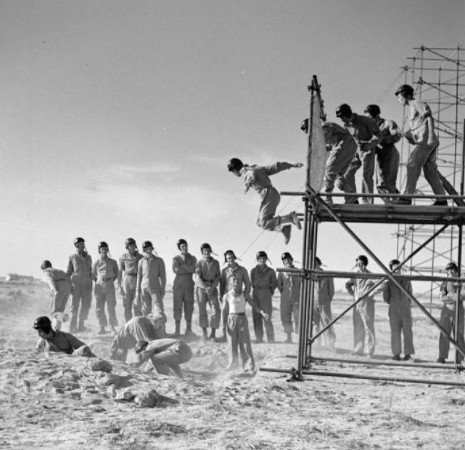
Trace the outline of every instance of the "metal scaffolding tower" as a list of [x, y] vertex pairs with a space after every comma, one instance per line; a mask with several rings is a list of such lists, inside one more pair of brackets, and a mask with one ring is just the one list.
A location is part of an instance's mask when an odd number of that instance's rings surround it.
[[[416, 91], [415, 98], [420, 99], [430, 105], [436, 125], [436, 131], [440, 140], [440, 144], [437, 156], [437, 163], [444, 182], [448, 182], [457, 193], [464, 195], [464, 144], [463, 146], [465, 107], [465, 60], [461, 60], [465, 48], [459, 45], [455, 48], [443, 48], [422, 46], [414, 48], [415, 56], [407, 58], [408, 64], [401, 68], [405, 75], [405, 83], [412, 85]], [[457, 227], [451, 227], [426, 248], [427, 254], [411, 259], [406, 267], [409, 274], [427, 274], [434, 275], [440, 273], [456, 253], [459, 239], [459, 231]], [[398, 257], [402, 258], [414, 249], [422, 239], [435, 233], [437, 226], [404, 224], [398, 227], [396, 235]], [[404, 139], [401, 146], [401, 161], [400, 178], [405, 184], [405, 162], [408, 158], [409, 146]], [[431, 304], [440, 284], [432, 282], [424, 294], [428, 295]], [[430, 188], [427, 184], [419, 185], [417, 194], [426, 193]], [[416, 204], [422, 204], [420, 199]]]

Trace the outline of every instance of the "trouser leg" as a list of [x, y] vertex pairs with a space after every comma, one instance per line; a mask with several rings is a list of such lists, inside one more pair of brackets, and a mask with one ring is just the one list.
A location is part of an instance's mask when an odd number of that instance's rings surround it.
[[233, 369], [237, 367], [238, 359], [238, 330], [236, 316], [231, 315], [228, 318], [227, 334], [228, 336], [227, 342], [228, 340], [229, 361], [228, 368]]
[[[332, 320], [331, 305], [320, 305], [320, 322], [322, 327], [326, 327]], [[333, 325], [325, 333], [326, 340], [329, 347], [333, 347], [335, 343], [336, 338]]]
[[207, 295], [205, 289], [204, 289], [197, 287], [196, 290], [197, 299], [198, 303], [199, 315], [199, 326], [203, 329], [207, 328], [208, 326], [207, 302]]
[[275, 341], [274, 329], [272, 321], [272, 300], [270, 296], [269, 298], [263, 299], [261, 309], [269, 316], [268, 320], [264, 321], [265, 329], [267, 337], [267, 341], [271, 343]]
[[[348, 168], [342, 178], [338, 182], [338, 187], [345, 192], [350, 193], [355, 193], [357, 192], [355, 180], [355, 174], [362, 164], [359, 156], [357, 152], [350, 163]], [[345, 203], [348, 204], [355, 203], [358, 197], [345, 197]]]
[[211, 293], [213, 294], [209, 295], [208, 300], [210, 307], [211, 314], [210, 319], [210, 327], [215, 330], [219, 328], [220, 327], [221, 317], [221, 311], [220, 309], [217, 290], [216, 289]]
[[281, 320], [285, 333], [288, 334], [293, 332], [292, 315], [292, 310], [291, 299], [285, 296], [281, 296], [280, 308], [280, 312]]
[[117, 327], [118, 325], [118, 321], [116, 315], [116, 298], [115, 291], [113, 286], [112, 285], [106, 294], [107, 304], [109, 319], [109, 323], [111, 327]]
[[354, 351], [357, 353], [362, 353], [364, 348], [364, 344], [365, 334], [363, 322], [361, 316], [359, 309], [359, 305], [356, 305], [353, 309], [353, 316], [354, 338]]
[[96, 304], [96, 315], [101, 329], [106, 327], [108, 324], [107, 318], [105, 312], [106, 294], [100, 286], [96, 286], [95, 292]]
[[[263, 326], [263, 319], [262, 315], [258, 313], [254, 310], [252, 310], [252, 315], [254, 331], [257, 342], [262, 342], [264, 333]], [[260, 308], [263, 309], [261, 304], [259, 304]]]
[[401, 337], [401, 327], [402, 321], [398, 314], [394, 311], [389, 311], [389, 317], [391, 332], [391, 350], [393, 355], [398, 355], [402, 352]]
[[280, 196], [274, 187], [269, 187], [267, 192], [261, 203], [259, 213], [257, 220], [257, 225], [269, 231], [279, 231], [281, 227], [281, 217], [276, 216], [276, 212], [278, 205], [280, 201]]
[[83, 286], [82, 293], [81, 304], [81, 308], [79, 316], [79, 322], [83, 322], [88, 319], [88, 316], [91, 305], [92, 299], [92, 283], [88, 285]]
[[141, 315], [146, 316], [152, 312], [152, 298], [151, 294], [148, 289], [143, 289], [141, 295], [140, 299], [141, 303]]
[[[375, 155], [373, 149], [366, 151], [360, 151], [360, 157], [362, 165], [362, 193], [366, 194], [373, 193], [374, 182], [373, 181], [374, 170], [375, 160]], [[373, 203], [373, 198], [363, 197], [362, 198], [363, 203]]]
[[415, 354], [415, 351], [413, 341], [413, 324], [410, 307], [405, 313], [402, 318], [402, 327], [404, 342], [404, 355], [411, 355]]
[[[445, 306], [442, 307], [440, 319], [440, 324], [444, 329], [449, 336], [451, 335], [453, 322], [452, 314], [455, 313], [451, 310], [450, 310]], [[448, 339], [440, 332], [439, 343], [439, 358], [447, 359], [449, 352], [450, 344]]]
[[423, 170], [425, 178], [430, 185], [435, 195], [445, 195], [445, 190], [439, 177], [436, 159], [437, 147], [434, 147], [429, 153], [429, 155], [425, 162], [423, 166]]
[[182, 317], [182, 309], [184, 297], [184, 290], [182, 285], [175, 285], [173, 288], [173, 317], [176, 322], [180, 322]]
[[[135, 288], [131, 289], [126, 288], [124, 292], [123, 301], [125, 320], [127, 322], [133, 317], [133, 313], [132, 311], [134, 306], [134, 312], [135, 314], [137, 308], [135, 304], [134, 305], [135, 296], [135, 292], [136, 294]], [[139, 310], [139, 314], [140, 316], [140, 312]]]
[[187, 322], [191, 323], [193, 314], [194, 308], [194, 290], [193, 286], [186, 286], [184, 294], [184, 314], [186, 322]]

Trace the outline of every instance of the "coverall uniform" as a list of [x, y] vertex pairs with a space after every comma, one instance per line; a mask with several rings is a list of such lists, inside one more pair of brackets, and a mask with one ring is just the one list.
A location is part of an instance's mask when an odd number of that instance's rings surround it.
[[139, 356], [140, 360], [139, 364], [141, 364], [150, 358], [155, 369], [158, 374], [170, 375], [170, 369], [173, 370], [178, 377], [182, 378], [182, 372], [180, 368], [180, 364], [187, 362], [192, 358], [192, 351], [188, 344], [180, 340], [165, 338], [151, 341], [145, 349]]
[[[218, 261], [211, 257], [208, 261], [204, 258], [197, 262], [196, 267], [196, 276], [195, 280], [196, 284], [196, 294], [199, 310], [199, 324], [202, 329], [209, 328], [209, 322], [207, 308], [207, 304], [209, 305], [211, 314], [210, 319], [210, 325], [211, 329], [215, 329], [219, 328], [221, 317], [218, 295], [218, 288], [217, 288], [221, 278], [220, 266]], [[210, 293], [207, 293], [207, 288], [211, 289]]]
[[137, 307], [135, 301], [138, 264], [143, 257], [137, 250], [133, 256], [128, 252], [122, 255], [119, 261], [119, 268], [120, 272], [119, 277], [123, 295], [123, 303], [126, 323], [133, 317], [132, 311], [134, 306], [134, 316], [141, 316], [141, 311]]
[[36, 345], [36, 349], [40, 351], [61, 352], [74, 356], [94, 357], [95, 356], [87, 345], [72, 335], [72, 334], [56, 330], [53, 337], [50, 339], [44, 339], [40, 338]]
[[[348, 169], [344, 178], [350, 186], [355, 184], [355, 173], [361, 166], [362, 170], [362, 193], [373, 193], [374, 184], [373, 179], [375, 163], [375, 150], [374, 148], [377, 144], [377, 140], [369, 141], [374, 137], [379, 138], [380, 131], [374, 120], [368, 117], [353, 113], [354, 118], [345, 127], [354, 138], [358, 145], [357, 152]], [[373, 203], [371, 199], [362, 196], [363, 203]]]
[[274, 329], [271, 318], [272, 316], [272, 297], [277, 286], [277, 280], [275, 271], [271, 268], [267, 266], [263, 267], [258, 265], [251, 270], [252, 298], [254, 303], [258, 305], [259, 309], [263, 311], [269, 316], [269, 320], [264, 321], [262, 316], [255, 311], [252, 311], [253, 323], [256, 340], [258, 342], [263, 342], [263, 322], [265, 322], [265, 328], [268, 342], [274, 342]]
[[[251, 371], [255, 371], [255, 363], [253, 355], [246, 311], [246, 298], [243, 292], [237, 295], [232, 291], [228, 291], [222, 298], [223, 310], [227, 320], [228, 350], [230, 355], [228, 369], [233, 369], [237, 367], [238, 359], [238, 347], [241, 356], [242, 366], [242, 370], [247, 368]], [[251, 301], [252, 309], [260, 314], [261, 310]]]
[[[461, 293], [458, 305], [458, 315], [459, 319], [458, 326], [458, 336], [455, 336], [456, 310], [456, 304], [458, 287], [456, 283], [448, 282], [443, 282], [440, 289], [440, 297], [443, 302], [440, 318], [440, 324], [448, 334], [453, 336], [462, 350], [465, 350], [464, 333], [464, 319], [463, 298]], [[449, 353], [450, 343], [445, 336], [441, 332], [439, 339], [439, 358], [447, 359]], [[458, 362], [463, 362], [463, 356], [458, 352]]]
[[123, 350], [121, 360], [126, 361], [127, 351], [135, 347], [138, 341], [150, 341], [163, 338], [165, 336], [162, 327], [156, 327], [153, 321], [148, 317], [143, 316], [141, 317], [135, 317], [129, 320], [118, 332], [112, 342], [111, 346], [112, 358], [114, 358], [117, 350]]
[[[331, 122], [327, 122], [322, 125], [326, 144], [329, 154], [326, 163], [325, 173], [323, 183], [323, 189], [325, 193], [332, 193], [335, 185], [342, 191], [348, 193], [356, 193], [355, 177], [346, 178], [345, 175], [350, 165], [356, 154], [357, 149], [357, 145], [355, 141], [347, 130], [335, 123]], [[345, 197], [345, 203], [354, 203], [357, 197]]]
[[[248, 272], [245, 268], [236, 263], [234, 267], [229, 266], [223, 269], [221, 273], [220, 288], [220, 297], [221, 301], [226, 293], [230, 291], [230, 279], [232, 276], [236, 277], [239, 286], [241, 291], [244, 295], [246, 300], [250, 299], [251, 284]], [[226, 327], [228, 318], [223, 308], [222, 320], [223, 322], [223, 328], [225, 331]]]
[[[331, 304], [334, 294], [334, 282], [332, 277], [325, 277], [320, 279], [315, 284], [315, 292], [313, 318], [316, 334], [321, 330], [319, 329], [326, 327], [332, 320]], [[333, 327], [331, 327], [326, 331], [327, 343], [330, 348], [334, 347], [336, 336]]]
[[79, 323], [81, 327], [86, 319], [87, 320], [92, 298], [92, 279], [91, 275], [92, 267], [92, 261], [91, 257], [87, 252], [82, 255], [76, 253], [70, 256], [68, 265], [67, 274], [70, 278], [71, 282], [71, 311], [70, 330], [71, 332], [76, 331], [77, 320], [79, 316]]
[[94, 287], [94, 292], [96, 300], [96, 314], [101, 329], [106, 327], [108, 323], [105, 311], [105, 303], [107, 305], [110, 326], [115, 327], [119, 325], [116, 316], [116, 299], [114, 282], [118, 277], [118, 266], [116, 260], [108, 257], [106, 258], [100, 258], [94, 263], [92, 271], [92, 276], [95, 282]]
[[164, 306], [163, 299], [165, 294], [166, 278], [165, 264], [162, 258], [153, 255], [149, 258], [145, 256], [141, 258], [138, 264], [137, 279], [137, 308], [145, 316], [154, 311], [154, 314], [159, 314], [163, 316], [166, 324], [166, 316], [164, 312]]
[[377, 158], [378, 168], [379, 188], [390, 193], [399, 194], [396, 184], [400, 158], [399, 153], [395, 145], [401, 138], [397, 124], [393, 121], [389, 121], [382, 118], [379, 118], [376, 122], [380, 130], [380, 139], [375, 151]]
[[45, 269], [44, 270], [44, 277], [51, 290], [51, 316], [55, 313], [63, 313], [65, 309], [71, 290], [70, 280], [67, 274], [61, 270], [50, 267]]
[[439, 140], [436, 134], [433, 134], [433, 144], [428, 146], [429, 125], [426, 118], [431, 117], [431, 109], [427, 104], [416, 100], [409, 101], [409, 119], [410, 129], [406, 134], [416, 141], [415, 147], [410, 153], [407, 163], [407, 178], [404, 194], [414, 194], [416, 190], [416, 186], [421, 173], [422, 167], [425, 178], [436, 195], [445, 195], [445, 191], [438, 174], [436, 159], [437, 150], [439, 146]]
[[[403, 332], [404, 342], [404, 355], [412, 355], [415, 353], [413, 341], [411, 306], [410, 300], [405, 296], [393, 282], [389, 280], [385, 285], [383, 292], [383, 300], [390, 305], [388, 310], [391, 332], [391, 347], [393, 355], [399, 355], [402, 351], [402, 344], [401, 335]], [[410, 280], [398, 280], [402, 287], [410, 293], [412, 292], [412, 288]]]
[[186, 255], [180, 254], [174, 257], [173, 260], [172, 268], [175, 275], [173, 286], [173, 315], [176, 322], [179, 323], [182, 317], [182, 311], [184, 306], [184, 315], [187, 323], [191, 323], [194, 307], [194, 287], [193, 274], [194, 274], [197, 261], [193, 255], [187, 253]]
[[243, 175], [245, 184], [247, 190], [251, 188], [258, 192], [261, 198], [261, 203], [259, 213], [257, 220], [257, 225], [262, 228], [269, 231], [281, 231], [281, 216], [275, 216], [278, 205], [280, 201], [280, 195], [277, 190], [273, 187], [269, 176], [291, 168], [294, 166], [286, 162], [278, 162], [269, 166], [245, 165], [241, 170], [241, 174]]
[[277, 278], [277, 287], [281, 294], [280, 303], [280, 314], [283, 327], [286, 334], [292, 333], [293, 331], [298, 332], [299, 318], [300, 291], [301, 287], [301, 279], [299, 275], [297, 275], [285, 272], [279, 272]]
[[[369, 295], [359, 302], [353, 309], [354, 343], [354, 353], [359, 354], [363, 354], [364, 350], [367, 355], [371, 355], [374, 353], [376, 344], [374, 323], [375, 307], [373, 296]], [[356, 301], [374, 286], [374, 281], [367, 279], [353, 278], [346, 283], [346, 288], [350, 295], [354, 296]], [[359, 269], [358, 272], [371, 273], [365, 269]]]

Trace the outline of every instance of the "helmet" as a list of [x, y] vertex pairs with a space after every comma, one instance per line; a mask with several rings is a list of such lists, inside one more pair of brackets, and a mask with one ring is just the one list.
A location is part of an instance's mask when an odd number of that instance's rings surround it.
[[235, 260], [236, 258], [236, 256], [233, 250], [228, 250], [224, 252], [225, 262], [227, 262], [226, 257], [228, 255], [232, 255]]
[[44, 269], [52, 267], [52, 265], [50, 261], [46, 260], [44, 260], [41, 265], [41, 269], [44, 270]]
[[142, 244], [142, 248], [144, 251], [148, 248], [151, 247], [153, 250], [153, 245], [151, 241], [144, 241]]
[[314, 261], [316, 265], [320, 265], [321, 267], [322, 263], [322, 262], [320, 258], [315, 256]]
[[200, 249], [201, 253], [202, 253], [204, 249], [208, 249], [211, 253], [212, 252], [212, 248], [210, 244], [206, 243], [203, 243], [200, 247]]
[[293, 259], [292, 255], [288, 252], [284, 252], [281, 256], [281, 260], [284, 261], [286, 259], [291, 259], [292, 262], [293, 260]]
[[396, 259], [393, 259], [389, 262], [389, 266], [391, 270], [392, 270], [395, 265], [399, 265], [400, 263], [400, 261]]
[[50, 319], [46, 316], [43, 316], [39, 317], [34, 321], [33, 328], [37, 330], [41, 330], [48, 334], [52, 329]]
[[374, 104], [369, 104], [365, 109], [365, 111], [364, 112], [369, 114], [370, 116], [374, 117], [380, 114], [381, 113], [380, 108], [378, 105]]
[[357, 258], [357, 260], [360, 260], [366, 267], [368, 264], [368, 258], [364, 255], [359, 255]]
[[353, 113], [351, 107], [347, 104], [341, 104], [336, 110], [336, 117], [340, 118], [341, 117], [351, 117]]
[[133, 245], [137, 246], [135, 239], [131, 238], [127, 238], [125, 242], [125, 248], [128, 249], [129, 245]]
[[77, 237], [74, 241], [74, 246], [77, 246], [77, 244], [82, 243], [86, 242], [85, 241], [82, 237]]
[[446, 266], [445, 270], [453, 270], [457, 272], [458, 272], [458, 268], [457, 264], [453, 262], [449, 262]]
[[187, 241], [186, 240], [181, 238], [181, 240], [180, 238], [177, 242], [177, 246], [179, 250], [180, 248], [180, 247], [182, 244], [187, 245]]
[[243, 163], [240, 159], [236, 158], [231, 158], [233, 159], [230, 159], [227, 166], [229, 171], [239, 171], [243, 168], [244, 164]]
[[414, 93], [414, 91], [413, 87], [407, 84], [403, 84], [396, 90], [395, 95], [396, 96], [398, 96], [400, 94], [404, 97], [413, 97]]
[[256, 256], [257, 262], [259, 258], [266, 258], [264, 259], [268, 260], [268, 257], [266, 252], [264, 251], [261, 251], [257, 252]]
[[107, 248], [107, 249], [109, 248], [108, 244], [104, 241], [100, 241], [102, 242], [99, 242], [98, 247], [98, 251], [99, 253], [102, 248]]

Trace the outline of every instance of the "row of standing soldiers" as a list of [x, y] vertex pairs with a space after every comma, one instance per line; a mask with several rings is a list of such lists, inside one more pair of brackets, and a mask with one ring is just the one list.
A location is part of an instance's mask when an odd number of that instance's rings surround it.
[[[268, 258], [264, 250], [256, 253], [257, 265], [248, 273], [247, 269], [237, 263], [235, 253], [231, 249], [224, 253], [226, 267], [221, 270], [219, 261], [212, 257], [212, 247], [205, 242], [200, 248], [202, 256], [199, 261], [188, 252], [188, 244], [183, 238], [176, 242], [180, 253], [173, 258], [172, 267], [175, 277], [173, 285], [173, 315], [175, 323], [174, 336], [181, 335], [181, 321], [183, 313], [186, 323], [185, 336], [193, 335], [192, 320], [195, 295], [199, 311], [199, 322], [204, 339], [215, 339], [217, 330], [223, 321], [223, 336], [226, 318], [222, 316], [220, 305], [222, 297], [230, 290], [230, 277], [235, 276], [247, 301], [258, 306], [253, 312], [253, 324], [257, 342], [262, 342], [265, 328], [268, 342], [274, 342], [274, 329], [272, 321], [272, 298], [277, 288], [281, 295], [280, 311], [281, 318], [288, 342], [292, 342], [292, 332], [296, 331], [300, 290], [300, 275], [283, 272], [277, 273], [267, 265]], [[120, 257], [119, 264], [109, 256], [109, 245], [102, 241], [98, 246], [99, 257], [92, 265], [92, 259], [86, 250], [84, 238], [75, 238], [76, 253], [70, 256], [67, 271], [55, 269], [49, 261], [42, 262], [42, 269], [52, 291], [52, 317], [64, 313], [68, 298], [71, 293], [71, 311], [70, 332], [86, 332], [85, 324], [91, 304], [93, 287], [96, 303], [96, 312], [100, 327], [99, 333], [104, 334], [109, 324], [115, 333], [118, 325], [115, 309], [116, 305], [115, 281], [122, 295], [126, 323], [134, 316], [145, 316], [152, 313], [166, 317], [163, 301], [166, 287], [166, 271], [163, 259], [155, 255], [152, 243], [146, 240], [142, 245], [143, 254], [138, 252], [135, 240], [130, 238], [125, 241], [127, 252]], [[287, 252], [281, 256], [285, 268], [293, 268], [293, 257]], [[326, 303], [330, 302], [334, 293], [332, 279]], [[267, 320], [260, 314], [260, 310], [267, 314]]]

